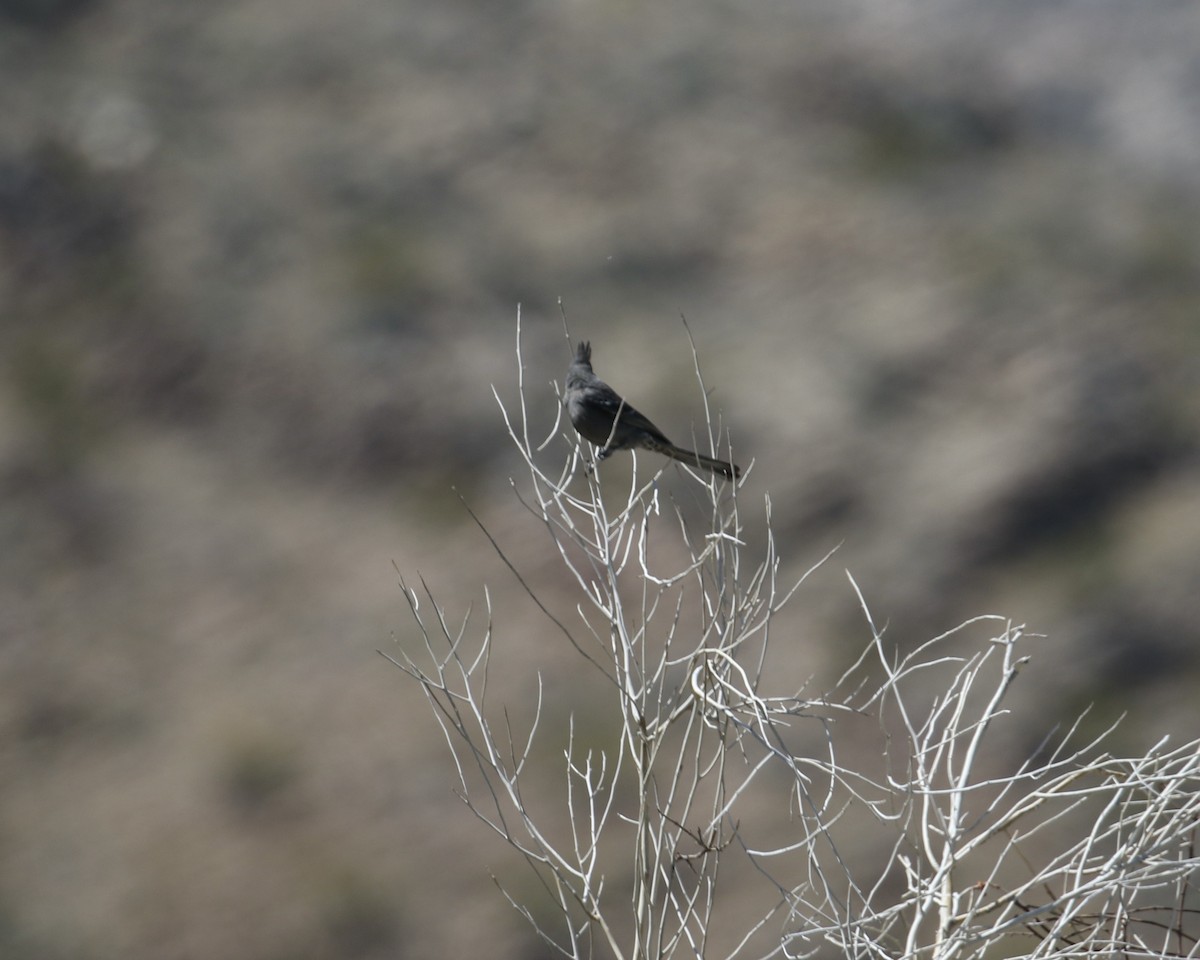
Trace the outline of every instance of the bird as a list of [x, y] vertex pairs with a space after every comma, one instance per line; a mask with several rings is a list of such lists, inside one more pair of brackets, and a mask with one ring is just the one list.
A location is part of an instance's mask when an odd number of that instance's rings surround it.
[[648, 418], [627, 402], [592, 371], [590, 342], [584, 341], [578, 344], [574, 358], [568, 369], [563, 400], [573, 427], [580, 436], [600, 448], [596, 459], [602, 460], [619, 450], [640, 448], [660, 453], [687, 465], [704, 469], [730, 480], [740, 477], [742, 471], [735, 464], [681, 448], [670, 441]]

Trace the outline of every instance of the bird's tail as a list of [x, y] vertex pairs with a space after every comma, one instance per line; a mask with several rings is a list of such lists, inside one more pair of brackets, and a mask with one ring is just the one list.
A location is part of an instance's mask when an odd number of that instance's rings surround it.
[[681, 448], [670, 443], [664, 444], [655, 444], [652, 449], [687, 465], [705, 469], [731, 480], [738, 478], [741, 474], [741, 470], [737, 465]]

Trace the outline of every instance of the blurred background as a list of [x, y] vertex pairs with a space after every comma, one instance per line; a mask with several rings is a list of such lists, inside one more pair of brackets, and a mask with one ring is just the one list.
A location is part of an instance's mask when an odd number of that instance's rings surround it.
[[[505, 868], [504, 851], [453, 797], [454, 772], [425, 701], [375, 650], [415, 638], [395, 576], [425, 577], [455, 620], [491, 586], [498, 639], [494, 702], [527, 702], [542, 671], [552, 740], [573, 705], [580, 664], [523, 594], [457, 500], [460, 493], [552, 605], [569, 615], [576, 601], [541, 533], [510, 492], [522, 470], [490, 390], [515, 398], [517, 304], [522, 306], [526, 394], [536, 431], [549, 432], [568, 354], [558, 300], [575, 337], [594, 341], [596, 370], [682, 444], [693, 435], [701, 409], [682, 313], [740, 463], [755, 465], [741, 493], [750, 557], [761, 555], [765, 497], [790, 578], [841, 546], [797, 595], [778, 641], [781, 676], [826, 682], [870, 636], [844, 571], [851, 570], [892, 643], [907, 647], [976, 614], [1001, 613], [1044, 635], [1015, 695], [1018, 747], [1093, 703], [1098, 723], [1128, 712], [1117, 743], [1129, 751], [1196, 728], [1200, 573], [1200, 123], [1200, 12], [1194, 3], [823, 0], [745, 4], [600, 2], [0, 0], [0, 955], [13, 958], [351, 958], [544, 955], [487, 875]], [[661, 483], [684, 492], [693, 481], [671, 466]], [[560, 463], [570, 446], [559, 438], [544, 455]]]

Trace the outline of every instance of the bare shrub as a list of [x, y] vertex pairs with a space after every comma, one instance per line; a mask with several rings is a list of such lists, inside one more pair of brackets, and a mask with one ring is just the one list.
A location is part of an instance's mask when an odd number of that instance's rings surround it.
[[[568, 957], [657, 958], [722, 955], [857, 958], [1197, 956], [1196, 829], [1200, 806], [1200, 741], [1172, 747], [1165, 739], [1137, 757], [1106, 754], [1103, 735], [1081, 743], [1077, 727], [1049, 737], [1025, 763], [997, 774], [988, 753], [1030, 644], [1022, 627], [997, 616], [978, 617], [905, 653], [887, 645], [859, 593], [867, 627], [863, 652], [839, 680], [820, 695], [766, 695], [773, 622], [801, 583], [783, 585], [766, 499], [767, 536], [755, 552], [744, 542], [738, 486], [694, 473], [704, 512], [665, 502], [657, 474], [642, 480], [640, 461], [615, 508], [580, 446], [548, 473], [546, 448], [561, 434], [561, 419], [541, 444], [530, 437], [518, 317], [516, 404], [496, 400], [529, 475], [515, 493], [575, 584], [578, 617], [565, 622], [550, 611], [478, 518], [483, 532], [583, 662], [603, 678], [613, 709], [612, 749], [582, 748], [572, 721], [558, 802], [566, 807], [570, 829], [556, 831], [530, 800], [530, 758], [542, 718], [541, 698], [528, 729], [514, 730], [505, 709], [486, 700], [494, 624], [451, 623], [426, 584], [401, 583], [424, 644], [388, 657], [424, 691], [457, 764], [460, 794], [473, 813], [527, 861], [555, 906], [531, 905], [502, 890], [546, 942]], [[767, 896], [749, 913], [732, 907], [723, 875], [758, 877]], [[763, 844], [757, 825], [765, 799], [778, 813], [788, 838]], [[708, 415], [710, 450], [723, 456], [713, 418]], [[874, 751], [849, 741], [873, 730]]]

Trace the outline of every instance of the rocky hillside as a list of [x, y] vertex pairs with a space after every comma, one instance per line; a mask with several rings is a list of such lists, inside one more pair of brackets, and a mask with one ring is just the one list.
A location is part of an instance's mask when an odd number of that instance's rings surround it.
[[[374, 651], [411, 632], [392, 569], [423, 574], [457, 615], [489, 584], [507, 644], [494, 695], [521, 703], [541, 670], [560, 718], [573, 708], [577, 666], [459, 506], [458, 490], [554, 605], [572, 611], [560, 573], [508, 486], [520, 470], [490, 389], [514, 397], [516, 312], [521, 303], [529, 415], [548, 431], [567, 358], [559, 302], [573, 335], [594, 341], [597, 370], [682, 443], [700, 414], [683, 314], [740, 462], [754, 465], [743, 491], [751, 550], [763, 543], [764, 496], [791, 575], [842, 546], [796, 598], [779, 669], [803, 678], [844, 661], [868, 636], [843, 570], [851, 570], [894, 643], [907, 646], [977, 613], [1002, 613], [1046, 635], [1022, 688], [1015, 751], [1092, 702], [1100, 719], [1129, 711], [1121, 742], [1136, 751], [1168, 731], [1194, 732], [1200, 612], [1200, 124], [1200, 23], [1191, 4], [848, 0], [734, 5], [436, 1], [150, 3], [146, 0], [0, 0], [0, 864], [0, 955], [17, 958], [536, 956], [537, 945], [488, 880], [506, 859], [450, 795], [453, 773], [425, 704]], [[681, 491], [690, 481], [672, 467], [661, 482]]]

